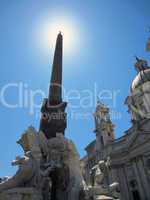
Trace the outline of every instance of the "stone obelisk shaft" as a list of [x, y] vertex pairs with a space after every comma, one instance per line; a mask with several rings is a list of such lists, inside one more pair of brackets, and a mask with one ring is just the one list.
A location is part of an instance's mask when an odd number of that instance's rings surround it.
[[61, 33], [59, 33], [57, 38], [55, 51], [54, 56], [54, 58], [52, 68], [52, 72], [50, 85], [49, 94], [49, 103], [53, 105], [56, 105], [62, 102], [62, 62], [63, 46], [63, 38]]
[[42, 115], [41, 118], [40, 127], [40, 131], [42, 131], [48, 139], [55, 137], [57, 133], [62, 133], [63, 135], [66, 127], [66, 115], [65, 110], [67, 103], [62, 101], [62, 67], [63, 47], [63, 38], [61, 33], [59, 33], [57, 37], [53, 63], [52, 68], [52, 72], [49, 90], [48, 98], [44, 99], [44, 101], [41, 110]]

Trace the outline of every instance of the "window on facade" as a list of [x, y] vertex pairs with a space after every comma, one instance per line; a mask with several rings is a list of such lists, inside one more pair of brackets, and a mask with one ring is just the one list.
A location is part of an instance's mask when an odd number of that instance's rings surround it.
[[101, 136], [101, 143], [104, 147], [104, 143], [103, 136]]
[[137, 185], [137, 181], [135, 180], [131, 180], [130, 183], [131, 188], [133, 188], [134, 189]]
[[110, 132], [108, 132], [108, 136], [111, 136]]

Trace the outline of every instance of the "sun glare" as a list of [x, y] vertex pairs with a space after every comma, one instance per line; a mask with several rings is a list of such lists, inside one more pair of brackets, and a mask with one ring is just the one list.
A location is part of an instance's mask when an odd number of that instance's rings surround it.
[[62, 21], [54, 21], [51, 23], [49, 23], [45, 24], [43, 31], [44, 33], [44, 38], [45, 42], [44, 43], [49, 46], [53, 48], [54, 49], [57, 36], [59, 32], [61, 32], [63, 36], [63, 40], [64, 52], [70, 52], [75, 49], [75, 45], [77, 45], [78, 37], [77, 30], [76, 32], [74, 25], [73, 27], [73, 23], [70, 23], [64, 20], [60, 20]]

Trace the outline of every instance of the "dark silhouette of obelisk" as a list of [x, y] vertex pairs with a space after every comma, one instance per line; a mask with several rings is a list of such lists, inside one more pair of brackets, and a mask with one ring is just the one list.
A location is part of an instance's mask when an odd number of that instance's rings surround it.
[[61, 33], [59, 33], [57, 38], [55, 51], [54, 56], [52, 71], [50, 87], [49, 94], [49, 103], [53, 105], [56, 105], [61, 103], [62, 101], [62, 62], [63, 46], [63, 38]]
[[63, 37], [61, 33], [62, 32], [60, 32], [57, 37], [55, 50], [53, 63], [52, 67], [52, 71], [50, 84], [48, 98], [44, 99], [44, 101], [41, 110], [42, 115], [41, 118], [40, 127], [40, 131], [42, 131], [48, 139], [55, 137], [57, 133], [62, 133], [63, 135], [66, 127], [66, 115], [65, 110], [67, 103], [62, 101], [62, 67], [63, 47]]

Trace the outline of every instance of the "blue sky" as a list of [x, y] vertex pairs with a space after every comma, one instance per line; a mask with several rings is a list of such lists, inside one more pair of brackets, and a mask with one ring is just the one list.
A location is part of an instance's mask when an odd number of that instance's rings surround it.
[[[134, 55], [140, 56], [149, 59], [149, 55], [145, 50], [145, 46], [148, 35], [147, 30], [150, 25], [150, 0], [141, 0], [94, 0], [92, 1], [88, 0], [84, 1], [74, 0], [69, 1], [65, 0], [58, 1], [56, 0], [23, 0], [19, 1], [15, 0], [11, 1], [5, 0], [0, 0], [0, 55], [1, 67], [0, 90], [0, 117], [1, 121], [0, 128], [1, 132], [0, 149], [0, 176], [9, 175], [14, 174], [15, 168], [11, 167], [10, 162], [17, 155], [22, 154], [22, 150], [15, 142], [29, 125], [33, 125], [37, 130], [39, 126], [39, 120], [37, 116], [39, 109], [35, 109], [33, 114], [29, 113], [31, 104], [24, 107], [20, 106], [16, 108], [8, 108], [3, 101], [2, 91], [7, 84], [13, 84], [19, 86], [23, 84], [23, 92], [27, 91], [29, 95], [31, 91], [42, 90], [47, 96], [47, 89], [49, 81], [53, 54], [53, 50], [50, 44], [42, 45], [43, 38], [42, 37], [43, 24], [47, 23], [56, 18], [60, 19], [63, 18], [70, 21], [74, 27], [76, 33], [71, 36], [76, 42], [78, 36], [78, 42], [73, 52], [70, 45], [70, 53], [64, 56], [64, 65], [63, 73], [64, 87], [66, 91], [76, 90], [80, 93], [81, 99], [70, 99], [67, 110], [68, 116], [68, 126], [66, 132], [66, 136], [72, 139], [76, 144], [81, 156], [85, 155], [84, 147], [95, 138], [93, 133], [94, 127], [93, 113], [95, 109], [95, 104], [93, 103], [85, 108], [79, 104], [80, 100], [86, 97], [85, 91], [89, 91], [94, 95], [95, 84], [98, 92], [109, 91], [111, 95], [117, 92], [115, 106], [111, 99], [106, 98], [103, 102], [110, 106], [112, 111], [119, 114], [119, 118], [115, 119], [111, 117], [116, 126], [115, 131], [117, 137], [121, 137], [130, 126], [130, 116], [127, 112], [127, 108], [124, 104], [125, 99], [129, 93], [130, 84], [136, 73], [133, 66], [134, 62]], [[9, 88], [5, 94], [5, 100], [14, 105], [18, 100], [18, 88], [13, 86]], [[37, 95], [34, 100], [36, 103], [40, 103], [43, 99]], [[82, 115], [75, 118], [71, 117], [74, 112]], [[72, 108], [71, 105], [78, 105], [78, 108]], [[82, 117], [83, 114], [87, 114], [88, 118]]]

